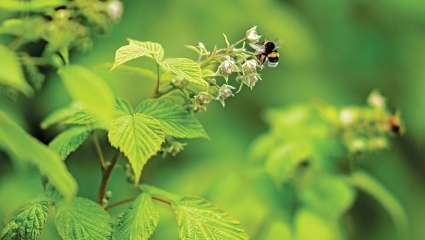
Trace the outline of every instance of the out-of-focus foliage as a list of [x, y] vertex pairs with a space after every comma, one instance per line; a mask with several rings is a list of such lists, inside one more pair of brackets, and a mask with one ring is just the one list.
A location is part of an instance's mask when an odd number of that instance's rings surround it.
[[[255, 161], [260, 164], [259, 168], [264, 168], [266, 173], [272, 177], [275, 183], [281, 190], [282, 195], [290, 194], [294, 196], [292, 200], [297, 205], [282, 206], [286, 211], [292, 214], [287, 223], [295, 228], [293, 234], [296, 239], [310, 239], [314, 237], [321, 239], [341, 239], [340, 219], [352, 206], [355, 201], [355, 188], [366, 191], [378, 200], [389, 212], [401, 234], [405, 238], [407, 224], [404, 210], [393, 196], [378, 182], [373, 178], [358, 170], [356, 155], [372, 153], [387, 148], [389, 136], [394, 136], [402, 132], [399, 118], [388, 111], [384, 98], [378, 92], [373, 92], [369, 98], [369, 105], [365, 107], [346, 107], [341, 109], [322, 103], [315, 105], [299, 105], [285, 109], [273, 110], [267, 114], [267, 119], [270, 125], [270, 131], [259, 138], [252, 148], [252, 155]], [[308, 231], [308, 227], [314, 227], [314, 230]]]
[[[136, 61], [109, 73], [115, 49], [126, 44], [126, 38], [161, 42], [167, 51], [167, 57], [190, 56], [190, 52], [181, 47], [187, 44], [196, 45], [200, 39], [210, 49], [223, 39], [218, 35], [223, 32], [229, 33], [228, 40], [234, 40], [249, 27], [256, 25], [261, 34], [272, 40], [279, 40], [281, 61], [277, 69], [262, 73], [263, 80], [252, 93], [243, 91], [238, 99], [227, 101], [224, 113], [220, 106], [210, 104], [209, 111], [200, 115], [210, 140], [188, 143], [186, 151], [175, 158], [156, 159], [146, 165], [142, 180], [178, 193], [202, 195], [238, 219], [253, 239], [289, 239], [296, 236], [308, 238], [320, 233], [335, 237], [335, 222], [324, 222], [316, 212], [303, 209], [294, 218], [292, 213], [285, 210], [297, 205], [291, 192], [277, 188], [274, 182], [256, 169], [246, 170], [249, 149], [253, 140], [265, 132], [267, 127], [262, 118], [264, 112], [271, 107], [293, 106], [308, 101], [320, 103], [319, 99], [337, 106], [360, 104], [372, 89], [380, 89], [391, 101], [391, 111], [400, 110], [406, 127], [406, 134], [397, 141], [390, 140], [392, 147], [377, 153], [356, 156], [356, 162], [399, 200], [407, 212], [409, 239], [421, 239], [425, 236], [424, 213], [421, 203], [425, 201], [424, 178], [425, 115], [424, 80], [425, 49], [424, 42], [425, 6], [421, 0], [405, 1], [325, 0], [321, 1], [263, 0], [170, 1], [141, 1], [125, 1], [125, 13], [120, 23], [108, 30], [106, 34], [93, 37], [94, 47], [88, 52], [71, 51], [70, 60], [73, 64], [84, 65], [102, 76], [110, 86], [116, 97], [127, 99], [134, 107], [142, 99], [150, 96], [155, 87], [155, 74], [133, 66], [154, 69], [150, 62]], [[44, 47], [31, 44], [24, 48], [35, 50], [18, 56], [29, 84], [39, 90], [30, 100], [16, 97], [15, 90], [1, 88], [0, 109], [21, 126], [44, 143], [50, 142], [67, 121], [93, 121], [82, 113], [72, 120], [68, 114], [60, 125], [53, 125], [48, 129], [40, 130], [40, 122], [53, 110], [70, 105], [70, 99], [62, 83], [48, 67], [39, 67], [42, 54]], [[1, 151], [0, 160], [0, 227], [6, 226], [16, 209], [43, 192], [39, 174], [19, 161], [13, 161]], [[398, 239], [394, 227], [386, 211], [372, 198], [360, 191], [355, 195], [356, 200], [339, 222], [347, 227], [336, 236], [345, 239]], [[79, 196], [95, 199], [100, 176], [93, 144], [87, 140], [66, 162], [79, 184]], [[24, 13], [18, 15], [3, 6], [0, 10], [0, 17], [3, 27], [4, 20], [17, 17], [26, 19], [27, 27], [16, 27], [23, 21], [9, 22], [11, 29], [22, 32], [30, 39], [37, 39], [44, 28], [33, 27], [46, 21], [57, 22], [56, 18], [51, 20]], [[174, 215], [159, 205], [161, 219], [151, 239], [176, 239], [178, 235]], [[122, 182], [128, 168], [120, 161], [116, 172], [112, 174], [109, 190], [113, 192], [110, 201], [120, 200], [122, 196], [134, 194], [133, 190]], [[50, 215], [40, 239], [59, 239]], [[57, 51], [47, 64], [55, 66], [63, 64], [62, 53]], [[2, 35], [0, 41], [5, 47], [14, 37]], [[114, 218], [128, 207], [124, 206], [110, 211]], [[296, 231], [288, 224], [288, 219], [295, 219], [298, 224]], [[348, 197], [344, 197], [344, 204], [338, 202], [338, 209], [345, 209]], [[4, 69], [1, 58], [0, 74], [11, 69]], [[25, 6], [39, 12], [40, 6]], [[392, 205], [391, 201], [380, 199], [381, 203], [387, 201], [386, 208]], [[114, 153], [105, 151], [106, 159]], [[373, 182], [365, 190], [377, 186]], [[18, 1], [4, 0], [0, 4]], [[42, 11], [53, 8], [41, 6]], [[61, 24], [57, 29], [65, 33]], [[101, 140], [102, 148], [108, 144]], [[80, 33], [77, 27], [71, 32]], [[27, 3], [43, 1], [19, 1]], [[75, 49], [85, 46], [79, 43]], [[380, 198], [386, 198], [384, 192]]]

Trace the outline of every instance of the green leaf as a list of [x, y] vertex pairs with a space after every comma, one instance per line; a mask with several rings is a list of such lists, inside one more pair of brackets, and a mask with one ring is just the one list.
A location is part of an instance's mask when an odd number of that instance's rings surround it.
[[155, 207], [153, 203], [150, 195], [146, 193], [142, 193], [135, 201], [129, 209], [120, 217], [114, 233], [114, 238], [121, 240], [148, 240], [155, 230], [158, 224], [159, 220], [159, 214]]
[[398, 229], [402, 232], [406, 231], [408, 223], [406, 214], [403, 208], [396, 198], [378, 181], [368, 174], [362, 171], [358, 171], [353, 174], [349, 179], [352, 184], [356, 187], [365, 192], [369, 194], [377, 200], [388, 212], [391, 216]]
[[248, 236], [243, 229], [239, 221], [233, 219], [226, 213], [220, 210], [204, 199], [195, 197], [185, 197], [175, 203], [173, 207], [176, 214], [178, 226], [179, 226], [179, 235], [181, 240], [214, 240], [219, 239], [234, 240], [232, 239], [243, 240], [248, 239]]
[[136, 183], [139, 181], [142, 169], [147, 161], [160, 150], [161, 146], [165, 139], [164, 133], [161, 129], [161, 126], [159, 122], [153, 118], [140, 113], [124, 115], [114, 120], [111, 125], [108, 134], [109, 140], [111, 144], [125, 154], [129, 161], [134, 173]]
[[260, 136], [255, 140], [250, 149], [250, 159], [257, 161], [261, 160], [267, 156], [275, 148], [278, 141], [278, 140], [274, 135], [267, 133], [269, 134], [264, 134]]
[[75, 194], [77, 189], [77, 185], [73, 177], [67, 170], [65, 165], [61, 160], [58, 154], [27, 133], [4, 113], [0, 112], [0, 147], [4, 147], [6, 151], [20, 159], [27, 161], [37, 166], [42, 173], [48, 177], [50, 183], [57, 188], [59, 192], [63, 195], [65, 199], [70, 200]]
[[119, 116], [133, 114], [134, 112], [134, 110], [131, 104], [127, 101], [123, 99], [118, 99], [117, 98], [115, 107], [117, 115]]
[[58, 205], [57, 212], [55, 219], [56, 229], [63, 240], [103, 240], [111, 238], [112, 232], [111, 220], [110, 216], [101, 206], [94, 202], [83, 198], [77, 198], [70, 204], [63, 203]]
[[306, 144], [284, 144], [271, 151], [269, 155], [266, 160], [266, 170], [273, 178], [277, 183], [283, 183], [295, 175], [299, 165], [302, 161], [306, 160], [310, 157], [311, 151], [311, 147]]
[[31, 87], [26, 81], [18, 58], [14, 52], [5, 46], [0, 45], [0, 84], [8, 86], [20, 91], [26, 95], [30, 96], [34, 93]]
[[189, 138], [208, 137], [208, 136], [200, 122], [189, 112], [183, 107], [166, 100], [146, 100], [141, 103], [138, 107], [137, 111], [150, 116], [158, 120], [161, 125], [164, 132], [168, 135], [180, 138]]
[[344, 177], [331, 175], [318, 175], [315, 180], [311, 184], [299, 189], [299, 194], [302, 204], [308, 209], [320, 214], [322, 216], [332, 219], [337, 219], [351, 207], [355, 198], [354, 190], [347, 182]]
[[171, 73], [175, 74], [178, 78], [185, 79], [188, 81], [199, 85], [208, 86], [208, 84], [202, 77], [202, 73], [200, 65], [194, 61], [190, 59], [186, 58], [169, 58], [167, 59], [166, 59], [161, 63], [161, 67], [166, 71], [173, 72]]
[[48, 214], [49, 205], [48, 201], [35, 201], [28, 204], [18, 211], [13, 217], [6, 225], [2, 231], [0, 235], [0, 239], [5, 240], [38, 240], [47, 220]]
[[73, 152], [89, 137], [91, 129], [84, 127], [74, 127], [69, 129], [68, 129], [61, 133], [57, 136], [49, 143], [49, 147], [53, 150], [58, 153], [62, 160], [64, 160]]
[[301, 240], [310, 240], [314, 239], [327, 240], [336, 240], [343, 239], [338, 232], [338, 224], [334, 221], [329, 221], [320, 217], [320, 216], [314, 213], [304, 209], [299, 209], [295, 217], [294, 239]]
[[69, 65], [62, 68], [59, 72], [69, 93], [74, 100], [79, 103], [90, 113], [99, 120], [103, 121], [107, 123], [111, 120], [114, 112], [115, 99], [113, 94], [106, 82], [98, 76], [89, 70], [81, 66], [73, 66]]
[[41, 128], [46, 129], [53, 125], [57, 124], [66, 125], [97, 125], [97, 121], [78, 104], [72, 104], [72, 105], [58, 109], [49, 114], [41, 123]]
[[34, 17], [17, 18], [7, 19], [2, 22], [0, 28], [0, 34], [7, 34], [20, 37], [28, 41], [33, 41], [38, 39], [42, 37], [45, 31], [46, 20], [39, 16], [32, 16]]
[[151, 42], [148, 41], [144, 42], [128, 39], [129, 43], [128, 45], [120, 47], [116, 52], [115, 57], [115, 61], [112, 70], [125, 63], [132, 60], [142, 57], [148, 57], [154, 59], [159, 64], [162, 60], [164, 55], [164, 51], [162, 47], [159, 43]]
[[66, 4], [68, 2], [65, 0], [34, 0], [27, 2], [29, 1], [11, 0], [3, 0], [1, 1], [0, 2], [0, 10], [13, 11], [38, 11], [50, 8], [53, 8], [61, 6]]
[[289, 240], [293, 239], [291, 230], [290, 226], [285, 222], [280, 220], [278, 221], [274, 221], [269, 224], [268, 223], [267, 230], [264, 235], [261, 239], [266, 240], [276, 240], [276, 237], [279, 236], [279, 239], [285, 240]]

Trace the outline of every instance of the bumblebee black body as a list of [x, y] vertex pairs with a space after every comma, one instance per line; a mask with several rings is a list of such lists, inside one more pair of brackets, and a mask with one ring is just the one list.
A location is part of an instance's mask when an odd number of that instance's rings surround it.
[[263, 43], [262, 50], [257, 56], [258, 59], [261, 64], [263, 64], [267, 61], [266, 60], [268, 61], [268, 66], [272, 67], [276, 67], [278, 65], [279, 59], [279, 53], [276, 48], [276, 44], [270, 41], [266, 41]]
[[267, 55], [273, 52], [274, 51], [275, 51], [276, 46], [273, 42], [269, 41], [265, 41], [263, 45], [264, 47], [264, 54]]
[[402, 126], [401, 125], [400, 120], [398, 116], [391, 116], [389, 120], [390, 127], [392, 132], [397, 135], [401, 135], [403, 132]]

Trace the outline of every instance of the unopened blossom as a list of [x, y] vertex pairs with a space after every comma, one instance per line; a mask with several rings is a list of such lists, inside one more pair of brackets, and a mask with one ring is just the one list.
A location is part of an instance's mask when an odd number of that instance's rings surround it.
[[211, 95], [207, 92], [200, 92], [195, 96], [195, 100], [202, 105], [205, 105], [209, 103], [212, 99]]
[[257, 26], [255, 26], [247, 30], [246, 35], [246, 39], [251, 42], [253, 43], [257, 43], [261, 37], [262, 36], [257, 33]]
[[353, 123], [356, 120], [357, 116], [357, 112], [350, 108], [346, 108], [342, 110], [340, 114], [340, 122], [344, 125], [349, 125]]
[[246, 61], [242, 64], [242, 69], [244, 73], [252, 73], [256, 71], [258, 64], [257, 60], [255, 59], [251, 59]]
[[112, 20], [118, 20], [122, 17], [123, 13], [123, 5], [121, 1], [119, 0], [112, 0], [107, 3], [107, 12], [109, 16], [110, 16]]
[[243, 83], [250, 88], [253, 89], [253, 88], [259, 80], [261, 80], [260, 76], [257, 74], [251, 74], [249, 75], [245, 75], [241, 77]]
[[366, 144], [365, 140], [361, 139], [355, 139], [350, 142], [349, 147], [350, 151], [355, 152], [360, 152], [364, 150], [365, 150], [367, 144]]
[[370, 106], [378, 108], [384, 108], [385, 106], [385, 99], [379, 92], [375, 91], [371, 93], [368, 98], [368, 102]]
[[225, 56], [223, 62], [219, 65], [218, 70], [219, 73], [224, 76], [228, 76], [229, 75], [237, 70], [237, 67], [235, 62], [234, 59], [229, 56]]
[[219, 91], [218, 96], [219, 99], [223, 99], [223, 100], [228, 98], [234, 95], [233, 92], [233, 91], [235, 88], [233, 86], [225, 84], [224, 84], [220, 87]]

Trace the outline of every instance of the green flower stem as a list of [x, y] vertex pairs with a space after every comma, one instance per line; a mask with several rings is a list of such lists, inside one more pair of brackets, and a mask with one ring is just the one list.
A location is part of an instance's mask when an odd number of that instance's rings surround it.
[[234, 50], [234, 48], [245, 41], [246, 41], [246, 38], [242, 38], [235, 43], [230, 45], [226, 48], [215, 50], [204, 60], [200, 63], [201, 67], [205, 67], [213, 63], [217, 58], [222, 56], [223, 55], [232, 53]]

